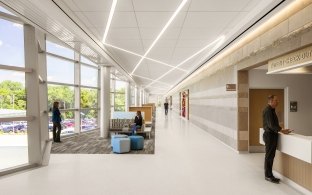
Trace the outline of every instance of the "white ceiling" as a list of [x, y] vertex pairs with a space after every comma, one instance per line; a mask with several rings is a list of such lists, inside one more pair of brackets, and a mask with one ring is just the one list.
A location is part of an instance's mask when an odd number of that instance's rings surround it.
[[[156, 38], [182, 1], [183, 0], [119, 0], [111, 24], [105, 44], [106, 43], [113, 46], [105, 46], [101, 43], [113, 0], [57, 0], [53, 2], [46, 0], [30, 0], [26, 3], [21, 0], [14, 1], [4, 0], [23, 15], [30, 19], [50, 33], [64, 41], [60, 32], [64, 27], [64, 33], [70, 34], [71, 39], [66, 41], [83, 41], [93, 49], [95, 43], [101, 46], [118, 65], [139, 85], [144, 88], [151, 94], [164, 94], [210, 57], [209, 52], [213, 45], [185, 63], [179, 64], [221, 36], [225, 36], [224, 42], [219, 48], [223, 47], [237, 36], [282, 0], [267, 0], [263, 1], [255, 0], [188, 0], [180, 12], [146, 57], [162, 62], [162, 64], [145, 58], [131, 76], [131, 74], [137, 64]], [[82, 38], [69, 27], [63, 24], [62, 29], [58, 26], [51, 28], [48, 22], [44, 23], [46, 19], [55, 20], [59, 24], [65, 23], [69, 18], [92, 39], [88, 40]], [[36, 16], [27, 9], [39, 9]], [[54, 5], [53, 10], [43, 7]], [[46, 13], [38, 15], [39, 11]], [[178, 64], [180, 69], [174, 69]], [[132, 53], [125, 53], [125, 49]], [[57, 13], [57, 17], [52, 16]]]

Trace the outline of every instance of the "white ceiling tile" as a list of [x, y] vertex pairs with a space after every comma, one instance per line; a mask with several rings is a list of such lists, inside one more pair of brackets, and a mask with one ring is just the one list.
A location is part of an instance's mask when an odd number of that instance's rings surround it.
[[153, 81], [144, 78], [133, 75], [134, 76], [132, 76], [137, 83], [140, 83], [140, 85], [147, 85], [151, 83]]
[[[114, 39], [120, 39], [124, 40], [131, 39], [140, 39], [140, 35], [138, 29], [139, 28], [111, 28], [108, 33], [107, 40]], [[104, 29], [103, 32], [104, 34]]]
[[144, 55], [144, 52], [142, 44], [140, 40], [138, 40], [134, 39], [125, 41], [120, 39], [112, 39], [107, 42], [107, 43], [121, 48], [138, 54], [140, 55]]
[[140, 27], [139, 29], [142, 39], [151, 39], [151, 40], [156, 38], [159, 33], [158, 31], [160, 30], [157, 28], [144, 28]]
[[113, 55], [120, 65], [126, 69], [129, 73], [132, 72], [133, 69], [140, 59], [140, 57], [138, 56], [132, 55], [134, 54], [127, 53], [123, 51], [118, 50], [110, 47], [106, 47], [109, 52]]
[[180, 68], [185, 69], [189, 71], [193, 70], [196, 66], [197, 67], [206, 60], [206, 54], [204, 53], [200, 53], [202, 54], [199, 54], [193, 58], [181, 65]]
[[186, 18], [183, 29], [184, 28], [188, 28], [192, 29], [196, 28], [207, 29], [223, 29], [233, 18], [237, 16], [238, 12], [189, 12]]
[[154, 40], [150, 39], [143, 39], [142, 42], [143, 42], [143, 46], [145, 51], [150, 47]]
[[178, 28], [174, 27], [169, 27], [164, 33], [162, 36], [162, 39], [178, 39], [182, 30], [182, 27]]
[[112, 20], [111, 24], [111, 28], [126, 28], [133, 27], [137, 28], [138, 26], [136, 20], [135, 13], [133, 12], [115, 12], [115, 13]]
[[170, 63], [170, 64], [175, 65], [177, 65], [189, 57], [194, 54], [202, 48], [176, 48], [173, 54], [172, 59]]
[[[137, 12], [135, 13], [137, 18], [138, 24], [139, 27], [148, 28], [154, 28], [158, 29], [156, 34], [158, 35], [169, 20], [173, 14], [173, 12]], [[170, 25], [170, 27], [176, 27], [174, 28], [181, 27], [183, 24], [184, 20], [186, 16], [186, 12], [182, 12], [178, 14], [174, 20]]]
[[[160, 11], [165, 12], [169, 11], [174, 12], [182, 2], [182, 0], [133, 0], [133, 2], [134, 8], [136, 12], [141, 11], [147, 11], [151, 12]], [[186, 10], [188, 6], [188, 3], [186, 3], [183, 8], [182, 10]]]
[[161, 47], [157, 48], [153, 48], [149, 54], [148, 53], [147, 57], [164, 62], [165, 63], [169, 63], [172, 57], [173, 52], [173, 48], [164, 47]]
[[240, 11], [244, 8], [245, 8], [248, 3], [251, 0], [217, 0], [219, 1], [213, 0], [194, 0], [196, 1], [192, 1], [190, 5], [189, 11], [210, 11], [214, 12], [223, 11]]
[[[148, 65], [146, 60], [143, 60], [133, 74], [152, 79], [154, 78], [151, 78], [151, 72], [149, 70]], [[137, 63], [134, 64], [137, 65], [138, 61]]]
[[81, 16], [82, 13], [88, 20], [88, 23], [86, 25], [87, 27], [91, 25], [95, 27], [103, 27], [105, 28], [108, 18], [109, 14], [109, 12], [74, 12], [79, 16]]
[[183, 28], [181, 32], [180, 39], [194, 39], [205, 40], [217, 37], [221, 33], [221, 29], [217, 28], [213, 28], [209, 29], [210, 28], [205, 29], [201, 28]]
[[152, 72], [151, 77], [151, 79], [157, 79], [161, 76], [173, 68], [154, 62], [150, 61], [147, 62], [148, 65], [148, 69], [151, 74]]
[[130, 12], [134, 11], [133, 7], [132, 0], [119, 0], [117, 3], [115, 11], [117, 12], [122, 11], [132, 11]]
[[195, 48], [193, 47], [198, 48], [202, 48], [209, 44], [211, 42], [209, 41], [208, 41], [200, 39], [181, 39], [183, 40], [179, 40], [176, 45], [176, 48], [188, 48], [186, 47]]
[[162, 82], [164, 83], [160, 82], [155, 82], [149, 86], [151, 88], [149, 89], [156, 90], [169, 89], [172, 87], [166, 83], [168, 82]]
[[173, 85], [180, 81], [182, 79], [183, 79], [186, 74], [186, 73], [176, 70], [175, 70], [171, 72], [165, 76], [161, 79], [159, 81], [167, 83], [171, 85]]
[[259, 4], [259, 0], [249, 0], [248, 4], [246, 5], [242, 11], [250, 11], [254, 9], [256, 7], [257, 7], [258, 2]]

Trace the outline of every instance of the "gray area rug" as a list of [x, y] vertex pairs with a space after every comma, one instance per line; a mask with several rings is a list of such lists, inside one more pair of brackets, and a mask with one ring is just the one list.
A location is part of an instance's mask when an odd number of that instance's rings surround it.
[[[93, 130], [95, 131], [86, 132], [79, 134], [61, 138], [62, 143], [53, 143], [52, 146], [51, 153], [54, 154], [66, 153], [67, 154], [113, 154], [111, 144], [111, 139], [105, 139], [100, 137], [100, 130]], [[151, 135], [151, 139], [145, 138], [144, 141], [144, 150], [131, 150], [128, 154], [154, 154], [155, 142], [155, 122], [152, 127]]]

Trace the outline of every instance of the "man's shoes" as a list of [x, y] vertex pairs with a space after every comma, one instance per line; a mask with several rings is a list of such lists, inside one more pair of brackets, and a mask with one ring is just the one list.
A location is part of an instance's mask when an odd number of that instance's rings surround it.
[[280, 181], [280, 179], [276, 178], [273, 176], [271, 177], [265, 177], [265, 180], [270, 181], [270, 182], [278, 184]]

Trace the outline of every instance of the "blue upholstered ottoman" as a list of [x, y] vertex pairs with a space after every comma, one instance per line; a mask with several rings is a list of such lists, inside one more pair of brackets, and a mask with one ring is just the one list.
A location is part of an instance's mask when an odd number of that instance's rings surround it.
[[139, 150], [143, 149], [144, 145], [144, 140], [143, 136], [133, 135], [131, 136], [129, 136], [131, 144], [131, 150]]
[[128, 136], [123, 134], [119, 134], [117, 135], [112, 135], [111, 138], [111, 146], [113, 146], [113, 143], [114, 139], [119, 138], [127, 138]]
[[116, 153], [125, 153], [130, 151], [130, 138], [114, 138], [112, 144], [113, 148], [113, 152]]

